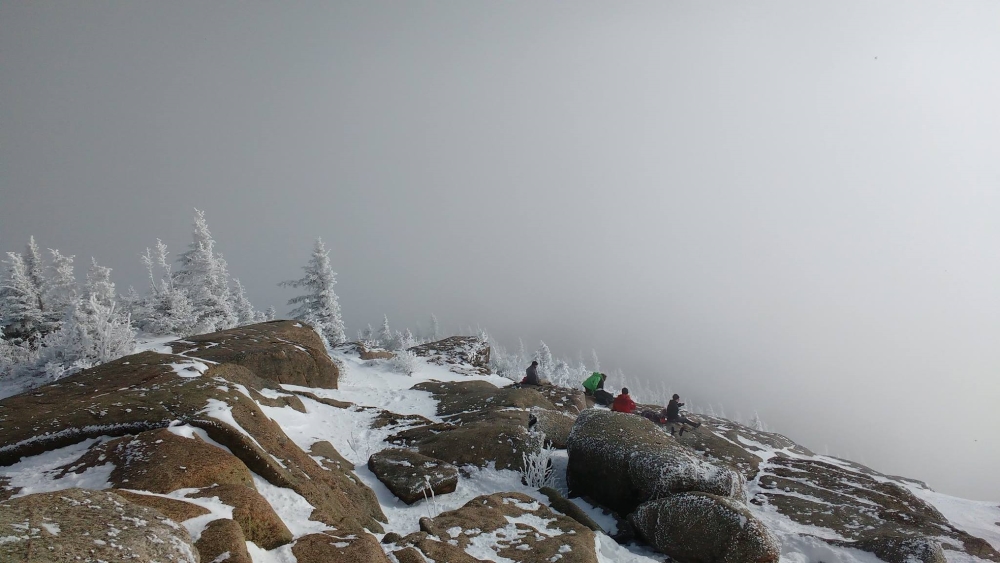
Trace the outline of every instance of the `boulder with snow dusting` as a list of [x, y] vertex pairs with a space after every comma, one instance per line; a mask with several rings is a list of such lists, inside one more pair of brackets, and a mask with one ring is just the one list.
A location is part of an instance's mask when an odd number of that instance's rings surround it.
[[778, 562], [780, 555], [780, 545], [772, 533], [754, 516], [744, 504], [733, 499], [698, 492], [676, 494], [644, 503], [629, 516], [629, 520], [641, 537], [658, 550], [684, 563], [759, 563]]
[[60, 491], [23, 496], [0, 502], [0, 561], [7, 563], [38, 563], [74, 561], [152, 561], [180, 563], [198, 563], [199, 557], [187, 532], [154, 509], [136, 505], [111, 492], [68, 489]]
[[557, 449], [566, 449], [569, 435], [576, 420], [575, 416], [558, 411], [537, 408], [530, 410], [529, 427], [533, 430], [544, 434], [546, 443]]
[[169, 343], [173, 353], [217, 363], [226, 363], [238, 365], [248, 368], [261, 378], [279, 383], [322, 388], [336, 388], [340, 370], [326, 352], [322, 340], [311, 327], [298, 321], [280, 320], [238, 327], [214, 333], [190, 337]]
[[407, 450], [392, 448], [373, 454], [369, 459], [368, 467], [377, 478], [398, 498], [407, 504], [412, 504], [422, 499], [453, 492], [457, 486], [459, 476], [457, 468], [447, 463]]
[[692, 491], [700, 491], [741, 500], [745, 498], [744, 480], [738, 472], [724, 465], [710, 463], [677, 443], [671, 436], [643, 417], [597, 409], [588, 409], [579, 415], [568, 439], [568, 455], [567, 479], [572, 494], [586, 495], [622, 515], [627, 515], [642, 503], [673, 493]]
[[488, 341], [478, 336], [454, 336], [439, 341], [423, 344], [409, 348], [416, 356], [426, 358], [429, 363], [449, 366], [450, 371], [464, 375], [487, 375], [491, 373], [489, 368], [490, 356], [490, 347]]
[[[445, 512], [433, 518], [423, 518], [420, 522], [421, 531], [407, 536], [396, 542], [401, 546], [410, 545], [420, 550], [426, 556], [437, 561], [448, 561], [507, 560], [519, 563], [575, 563], [597, 563], [594, 534], [591, 530], [572, 519], [557, 513], [527, 495], [507, 492], [481, 496], [470, 501], [459, 509]], [[462, 553], [470, 558], [457, 557]]]
[[385, 554], [377, 540], [369, 534], [338, 534], [334, 532], [308, 534], [298, 539], [291, 550], [296, 562], [303, 563], [390, 563], [389, 559]]

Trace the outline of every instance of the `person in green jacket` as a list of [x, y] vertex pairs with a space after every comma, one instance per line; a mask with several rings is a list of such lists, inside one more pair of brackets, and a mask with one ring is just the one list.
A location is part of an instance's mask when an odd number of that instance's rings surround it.
[[586, 395], [593, 395], [599, 389], [603, 389], [604, 383], [606, 379], [606, 374], [595, 372], [586, 379], [583, 383]]

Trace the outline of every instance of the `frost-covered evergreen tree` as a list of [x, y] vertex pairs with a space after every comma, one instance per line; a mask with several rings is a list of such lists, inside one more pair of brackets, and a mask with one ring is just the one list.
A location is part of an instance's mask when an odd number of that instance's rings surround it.
[[238, 324], [242, 326], [255, 323], [261, 319], [246, 296], [245, 289], [236, 277], [233, 281], [235, 286], [234, 296], [233, 300], [234, 308], [238, 318]]
[[766, 427], [760, 418], [758, 413], [755, 410], [752, 418], [748, 425], [753, 429], [759, 431], [765, 431]]
[[16, 252], [8, 252], [7, 268], [7, 273], [0, 287], [0, 320], [4, 334], [15, 342], [34, 338], [42, 328], [46, 319], [40, 305], [39, 287], [33, 282], [23, 257]]
[[380, 346], [388, 350], [394, 349], [394, 337], [389, 325], [388, 316], [384, 314], [383, 322], [377, 336]]
[[131, 353], [135, 346], [135, 331], [131, 325], [129, 314], [118, 308], [115, 298], [115, 287], [110, 277], [111, 269], [99, 265], [94, 259], [87, 275], [84, 295], [79, 299], [65, 319], [61, 329], [45, 337], [42, 343], [39, 362], [48, 379], [57, 379], [79, 370], [110, 361]]
[[[158, 239], [155, 256], [148, 247], [145, 254], [140, 258], [147, 269], [150, 286], [150, 293], [142, 307], [143, 316], [135, 321], [141, 330], [154, 334], [187, 336], [196, 332], [197, 318], [195, 310], [185, 292], [175, 286], [171, 266], [167, 259], [168, 252], [167, 245]], [[155, 269], [158, 265], [163, 270], [163, 278], [157, 279]]]
[[567, 362], [563, 360], [559, 360], [555, 364], [551, 378], [551, 382], [555, 385], [565, 387], [569, 387], [572, 385], [569, 366]]
[[179, 256], [180, 268], [174, 275], [174, 286], [185, 292], [193, 307], [197, 320], [197, 331], [202, 332], [210, 332], [231, 328], [238, 323], [238, 315], [234, 309], [229, 287], [229, 278], [227, 262], [215, 250], [215, 241], [210, 232], [203, 211], [196, 209], [193, 237], [193, 241], [188, 250]]
[[551, 380], [555, 366], [551, 352], [548, 346], [541, 340], [539, 349], [535, 352], [534, 359], [539, 362], [538, 369], [537, 371], [539, 376], [546, 380]]
[[408, 327], [399, 337], [399, 346], [401, 350], [407, 350], [412, 346], [416, 345], [416, 339]]
[[593, 372], [601, 372], [601, 367], [600, 363], [596, 349], [592, 349], [592, 356]]
[[338, 298], [334, 290], [336, 275], [330, 263], [329, 254], [321, 238], [317, 238], [309, 263], [304, 267], [305, 276], [298, 280], [282, 282], [278, 285], [307, 289], [309, 293], [289, 300], [289, 304], [298, 306], [290, 313], [293, 318], [308, 322], [333, 346], [347, 341]]
[[265, 312], [265, 321], [272, 321], [276, 319], [277, 315], [276, 309], [272, 306], [269, 306]]
[[441, 335], [439, 323], [435, 314], [431, 314], [431, 331], [430, 337], [432, 341], [436, 341], [441, 339]]
[[65, 317], [76, 303], [79, 292], [73, 269], [74, 256], [65, 256], [55, 249], [49, 249], [51, 261], [48, 267], [48, 274], [43, 280], [41, 288], [42, 297], [41, 301], [45, 306], [44, 314], [46, 329], [42, 332], [50, 332], [60, 328]]
[[44, 273], [45, 268], [40, 250], [32, 235], [22, 256], [24, 260], [26, 273], [32, 284], [38, 290], [40, 302], [39, 306], [44, 312], [46, 308], [41, 301], [41, 289], [44, 285], [45, 278]]

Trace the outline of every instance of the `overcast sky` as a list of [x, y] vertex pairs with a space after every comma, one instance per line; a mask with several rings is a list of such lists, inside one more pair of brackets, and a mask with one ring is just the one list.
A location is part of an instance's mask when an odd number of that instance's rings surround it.
[[220, 249], [258, 307], [280, 306], [292, 295], [275, 283], [298, 276], [316, 235], [329, 245], [349, 334], [388, 313], [394, 327], [415, 327], [435, 312], [446, 329], [480, 323], [507, 343], [546, 341], [559, 356], [597, 349], [605, 369], [662, 379], [692, 403], [724, 405], [728, 413], [757, 411], [768, 425], [819, 452], [827, 448], [883, 471], [922, 479], [938, 490], [973, 498], [1000, 500], [1000, 130], [1000, 3], [994, 1], [906, 2], [184, 2], [0, 2], [0, 250], [20, 250], [27, 239], [114, 267], [118, 287], [144, 289], [139, 254], [159, 237], [179, 253], [189, 242], [194, 207], [205, 210]]

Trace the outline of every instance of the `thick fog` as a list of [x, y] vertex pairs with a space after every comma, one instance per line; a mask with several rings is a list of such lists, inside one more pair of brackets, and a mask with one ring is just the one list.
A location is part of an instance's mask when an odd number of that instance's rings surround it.
[[161, 237], [178, 254], [189, 242], [194, 207], [205, 210], [220, 249], [258, 307], [282, 306], [293, 293], [276, 282], [298, 277], [316, 236], [324, 237], [339, 275], [338, 289], [349, 335], [387, 313], [393, 326], [417, 328], [436, 313], [444, 329], [481, 325], [509, 347], [545, 340], [558, 356], [599, 353], [604, 371], [661, 379], [691, 403], [751, 416], [813, 449], [855, 459], [882, 471], [922, 479], [939, 491], [1000, 501], [1000, 408], [1000, 4], [905, 2], [348, 2], [2, 2], [0, 11], [0, 250], [21, 250], [31, 234], [41, 245], [113, 266], [119, 290], [146, 288], [139, 254]]

